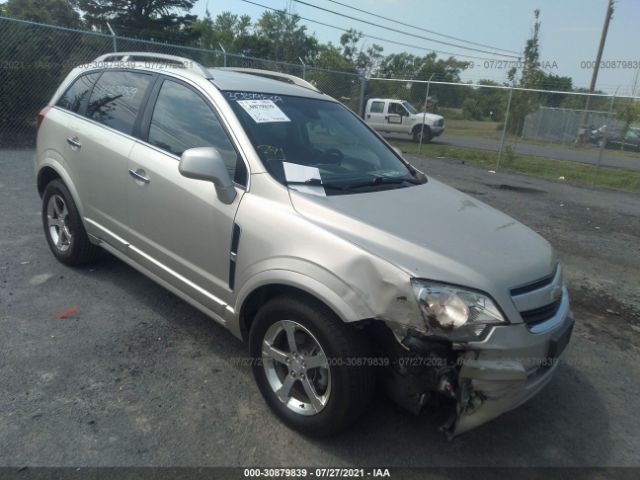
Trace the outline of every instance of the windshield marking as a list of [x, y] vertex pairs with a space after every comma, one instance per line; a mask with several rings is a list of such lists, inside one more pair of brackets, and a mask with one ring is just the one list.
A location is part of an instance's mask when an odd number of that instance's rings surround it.
[[265, 94], [261, 93], [241, 92], [232, 92], [228, 91], [224, 92], [229, 100], [235, 101], [242, 100], [270, 100], [275, 103], [283, 102], [282, 96], [277, 95]]

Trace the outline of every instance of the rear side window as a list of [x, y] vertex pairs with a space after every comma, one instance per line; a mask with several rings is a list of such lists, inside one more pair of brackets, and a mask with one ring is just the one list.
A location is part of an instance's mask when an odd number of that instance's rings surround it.
[[246, 185], [246, 166], [234, 148], [217, 116], [204, 98], [188, 87], [169, 80], [165, 80], [159, 93], [154, 109], [150, 124], [148, 139], [149, 143], [178, 156], [190, 148], [211, 146], [216, 148], [225, 160], [230, 177], [237, 183], [242, 185]]
[[383, 113], [384, 109], [384, 102], [372, 102], [371, 109], [371, 113]]
[[87, 117], [127, 134], [132, 134], [135, 121], [146, 91], [150, 84], [153, 77], [148, 74], [119, 71], [107, 71], [100, 78], [96, 84], [90, 97], [86, 113]]
[[93, 85], [100, 73], [92, 73], [83, 75], [77, 78], [61, 97], [56, 104], [57, 106], [71, 111], [75, 113], [79, 113], [83, 104], [87, 99]]

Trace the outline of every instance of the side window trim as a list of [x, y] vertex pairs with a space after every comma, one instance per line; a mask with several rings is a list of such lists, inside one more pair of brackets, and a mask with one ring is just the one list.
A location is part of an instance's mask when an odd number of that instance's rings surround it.
[[86, 113], [88, 106], [89, 101], [93, 93], [95, 86], [98, 82], [102, 76], [104, 72], [104, 70], [98, 72], [98, 75], [96, 79], [91, 86], [88, 92], [87, 98], [83, 100], [79, 110], [78, 114], [84, 117], [86, 117]]
[[149, 144], [148, 138], [150, 129], [151, 121], [162, 85], [166, 79], [166, 77], [162, 75], [157, 75], [157, 77], [149, 90], [149, 95], [145, 107], [140, 116], [140, 121], [138, 125], [137, 137], [145, 143]]
[[241, 188], [246, 189], [249, 183], [250, 171], [249, 165], [239, 149], [233, 136], [222, 120], [222, 116], [219, 112], [218, 108], [196, 88], [190, 84], [174, 77], [159, 74], [154, 85], [149, 90], [150, 95], [147, 99], [147, 105], [142, 116], [140, 124], [140, 139], [146, 144], [161, 151], [170, 157], [180, 159], [176, 155], [149, 143], [149, 134], [152, 118], [162, 85], [167, 81], [170, 81], [183, 86], [199, 96], [211, 110], [216, 117], [226, 136], [230, 144], [233, 148], [238, 158], [244, 165], [246, 173], [246, 178], [244, 184], [237, 183], [233, 180], [235, 185]]
[[[153, 74], [153, 78], [143, 97], [142, 102], [143, 108], [140, 109], [134, 123], [132, 134], [133, 137], [145, 140], [148, 136], [148, 127], [146, 132], [144, 128], [147, 113], [149, 116], [149, 121], [153, 111], [153, 107], [149, 112], [149, 106], [151, 102], [155, 108], [155, 102], [157, 99], [156, 87], [158, 92], [162, 83], [162, 80], [158, 74]], [[153, 102], [149, 101], [153, 99]]]

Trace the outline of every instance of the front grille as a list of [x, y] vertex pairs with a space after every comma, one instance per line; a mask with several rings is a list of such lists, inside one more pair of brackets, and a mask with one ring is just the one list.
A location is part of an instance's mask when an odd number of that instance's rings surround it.
[[510, 290], [511, 296], [516, 296], [531, 292], [538, 289], [542, 288], [550, 284], [554, 279], [556, 275], [558, 267], [556, 266], [552, 274], [528, 284]]
[[545, 306], [530, 310], [521, 312], [521, 316], [525, 324], [531, 326], [539, 324], [548, 320], [554, 316], [557, 312], [560, 306], [562, 299], [562, 297], [554, 302]]

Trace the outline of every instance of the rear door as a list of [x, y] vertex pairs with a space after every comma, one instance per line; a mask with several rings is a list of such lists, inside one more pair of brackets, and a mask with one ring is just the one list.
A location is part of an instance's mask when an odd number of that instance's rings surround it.
[[386, 126], [385, 117], [385, 101], [381, 100], [372, 100], [369, 105], [365, 120], [370, 126], [376, 130], [380, 131], [384, 130]]
[[78, 184], [77, 170], [80, 162], [80, 153], [74, 142], [74, 137], [77, 132], [77, 128], [82, 119], [81, 115], [84, 111], [90, 93], [96, 80], [100, 76], [100, 72], [87, 73], [77, 77], [60, 97], [52, 109], [46, 114], [45, 126], [38, 131], [38, 154], [40, 159], [48, 157], [58, 158], [66, 166], [66, 170], [74, 185]]
[[68, 142], [70, 153], [75, 163], [74, 169], [77, 174], [77, 188], [84, 206], [85, 224], [89, 232], [122, 250], [126, 249], [126, 202], [127, 166], [128, 156], [136, 141], [133, 137], [138, 119], [138, 113], [144, 104], [154, 77], [153, 74], [120, 70], [106, 71], [98, 78], [89, 95], [88, 100], [83, 109], [84, 117], [76, 116], [71, 119], [69, 125], [70, 136]]
[[[229, 301], [233, 280], [231, 270], [231, 242], [235, 215], [247, 182], [247, 169], [229, 137], [216, 110], [209, 100], [193, 86], [174, 79], [165, 78], [156, 85], [145, 116], [143, 140], [133, 146], [128, 164], [129, 177], [127, 183], [128, 215], [132, 240], [131, 257], [172, 285], [215, 311], [219, 311], [222, 304]], [[225, 159], [231, 178], [235, 180], [238, 194], [232, 204], [228, 205], [218, 201], [213, 183], [183, 177], [178, 170], [180, 156], [187, 148], [215, 146]]]

